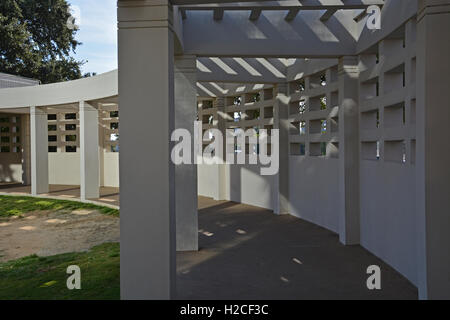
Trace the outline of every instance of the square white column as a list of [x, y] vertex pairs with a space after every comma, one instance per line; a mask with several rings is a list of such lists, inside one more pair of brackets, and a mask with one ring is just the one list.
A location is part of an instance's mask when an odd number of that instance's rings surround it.
[[49, 193], [48, 154], [48, 124], [47, 113], [42, 109], [32, 106], [34, 107], [30, 107], [30, 123], [31, 157], [31, 194], [34, 195]]
[[359, 118], [359, 84], [358, 79], [359, 75], [358, 60], [354, 55], [347, 57], [342, 57], [339, 62], [339, 153], [339, 196], [340, 200], [339, 215], [339, 235], [341, 243], [348, 245], [360, 244], [360, 173], [359, 175], [360, 153]]
[[450, 164], [450, 149], [449, 145], [450, 137], [450, 61], [450, 0], [420, 0], [419, 5], [417, 32], [417, 89], [416, 128], [417, 132], [416, 141], [416, 182], [418, 270], [419, 299], [450, 299]]
[[83, 101], [79, 102], [80, 134], [80, 196], [81, 200], [91, 199], [95, 199], [99, 198], [99, 190], [100, 186], [99, 175], [99, 149], [98, 110], [94, 107]]
[[[275, 89], [274, 123], [274, 129], [279, 129], [279, 169], [278, 173], [275, 177], [274, 192], [275, 192], [274, 199], [275, 199], [274, 210], [275, 214], [288, 214], [290, 210], [289, 195], [289, 103], [290, 99], [288, 93], [288, 85], [285, 83], [278, 83]], [[274, 150], [272, 145], [273, 152], [277, 152]]]
[[173, 10], [168, 0], [127, 1], [118, 0], [118, 38], [120, 137], [119, 167], [120, 171], [120, 199], [121, 211], [120, 215], [121, 253], [120, 270], [122, 299], [170, 299], [174, 297], [176, 289], [175, 283], [176, 269], [175, 180], [175, 168], [170, 156], [172, 144], [170, 140], [174, 125], [174, 57]]
[[191, 135], [191, 164], [180, 164], [175, 167], [175, 192], [176, 214], [176, 235], [177, 251], [198, 251], [198, 208], [197, 175], [197, 167], [194, 163], [194, 123], [196, 119], [197, 99], [196, 79], [197, 79], [196, 56], [175, 56], [175, 63], [174, 85], [175, 95], [175, 129], [187, 129]]

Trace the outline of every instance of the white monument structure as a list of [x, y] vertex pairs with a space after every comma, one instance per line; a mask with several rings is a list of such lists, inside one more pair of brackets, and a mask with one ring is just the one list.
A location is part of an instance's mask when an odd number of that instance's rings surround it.
[[[278, 1], [118, 0], [119, 69], [90, 78], [61, 83], [0, 89], [0, 181], [31, 184], [33, 195], [47, 193], [49, 184], [81, 185], [81, 199], [98, 199], [101, 186], [120, 187], [121, 225], [121, 294], [124, 299], [168, 299], [175, 296], [175, 251], [198, 250], [197, 195], [249, 204], [270, 209], [276, 214], [291, 214], [336, 232], [344, 245], [360, 245], [386, 262], [417, 286], [422, 299], [450, 299], [450, 0], [292, 0]], [[260, 165], [242, 164], [183, 164], [176, 167], [171, 160], [171, 134], [175, 128], [186, 128], [194, 137], [194, 122], [202, 121], [202, 133], [210, 129], [279, 130], [279, 171], [274, 175], [260, 175]], [[259, 150], [242, 145], [236, 152], [250, 156]], [[381, 9], [380, 17], [377, 10], [368, 10], [374, 5]]]

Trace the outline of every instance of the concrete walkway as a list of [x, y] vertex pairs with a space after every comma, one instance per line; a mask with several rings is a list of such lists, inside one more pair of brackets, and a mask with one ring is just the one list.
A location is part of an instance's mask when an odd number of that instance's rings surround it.
[[[200, 252], [177, 253], [178, 263], [178, 298], [183, 299], [417, 299], [417, 289], [397, 272], [360, 246], [344, 246], [340, 244], [336, 234], [292, 216], [276, 216], [270, 211], [250, 206], [228, 202], [219, 202], [199, 197]], [[381, 291], [371, 291], [366, 288], [367, 267], [374, 264], [380, 266], [382, 271]]]
[[[251, 206], [223, 201], [219, 202], [208, 198], [199, 197], [199, 237], [200, 251], [177, 253], [177, 286], [179, 299], [417, 299], [417, 289], [397, 272], [360, 246], [344, 246], [339, 243], [338, 235], [315, 225], [289, 215], [281, 216], [274, 215], [271, 211]], [[367, 275], [366, 270], [369, 265], [379, 265], [382, 271], [381, 291], [369, 291], [366, 286]], [[79, 198], [79, 186], [50, 186], [50, 196], [58, 196], [69, 199]], [[101, 197], [95, 201], [119, 206], [119, 194], [117, 188], [102, 188]], [[29, 186], [0, 186], [0, 193], [30, 194]]]

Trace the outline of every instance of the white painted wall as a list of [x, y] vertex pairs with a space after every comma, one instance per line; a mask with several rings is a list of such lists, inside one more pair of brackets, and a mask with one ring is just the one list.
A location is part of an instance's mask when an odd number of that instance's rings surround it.
[[0, 182], [22, 182], [22, 172], [21, 153], [0, 153]]
[[108, 152], [104, 152], [104, 186], [109, 187], [119, 187], [119, 153]]
[[290, 156], [290, 213], [295, 216], [326, 228], [338, 233], [339, 183], [338, 169], [339, 163], [339, 159], [334, 159]]
[[415, 190], [415, 167], [398, 163], [381, 162], [364, 160], [361, 163], [361, 194], [361, 245], [380, 258], [385, 261], [411, 281], [412, 283], [417, 284], [417, 266], [416, 233]]
[[80, 185], [80, 153], [67, 153], [63, 152], [61, 153], [48, 153], [49, 165], [49, 184], [72, 185]]
[[[80, 185], [80, 153], [68, 153], [62, 152], [60, 153], [49, 153], [49, 184], [75, 185]], [[118, 153], [106, 152], [104, 154], [104, 186], [111, 187], [119, 187], [119, 160]]]
[[256, 206], [273, 210], [274, 208], [274, 181], [276, 176], [262, 176], [260, 173], [260, 165], [227, 165], [225, 168], [225, 176], [226, 182], [225, 189], [226, 199], [232, 201]]
[[219, 165], [214, 165], [198, 164], [198, 195], [212, 198], [218, 200], [219, 198]]

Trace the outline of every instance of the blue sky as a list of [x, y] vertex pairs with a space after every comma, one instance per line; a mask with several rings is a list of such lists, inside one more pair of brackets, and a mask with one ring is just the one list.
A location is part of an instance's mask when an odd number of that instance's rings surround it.
[[84, 43], [77, 50], [75, 57], [79, 60], [89, 60], [82, 68], [82, 73], [91, 72], [97, 72], [97, 74], [103, 73], [117, 68], [117, 0], [67, 0], [71, 5], [79, 7], [81, 16], [80, 29], [77, 33], [76, 39]]

